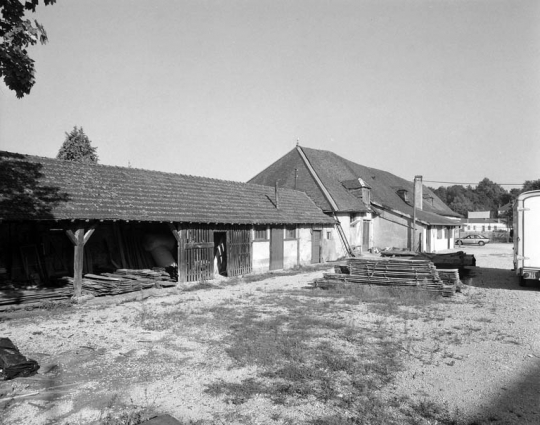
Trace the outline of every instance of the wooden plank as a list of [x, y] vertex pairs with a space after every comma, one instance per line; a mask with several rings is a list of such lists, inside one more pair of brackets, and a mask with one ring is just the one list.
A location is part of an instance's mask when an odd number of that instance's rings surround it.
[[186, 250], [185, 246], [186, 242], [186, 234], [187, 230], [178, 228], [178, 232], [179, 236], [177, 258], [178, 256], [178, 282], [187, 282], [187, 265]]
[[188, 249], [208, 248], [212, 248], [214, 247], [214, 243], [212, 242], [189, 242], [191, 243], [187, 243], [185, 247]]

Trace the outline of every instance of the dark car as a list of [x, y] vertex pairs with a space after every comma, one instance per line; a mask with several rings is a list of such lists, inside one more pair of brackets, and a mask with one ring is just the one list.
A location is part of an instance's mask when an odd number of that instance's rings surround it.
[[468, 235], [468, 236], [461, 238], [456, 239], [455, 242], [456, 245], [476, 245], [483, 246], [491, 241], [490, 240], [490, 239], [484, 236], [480, 235]]

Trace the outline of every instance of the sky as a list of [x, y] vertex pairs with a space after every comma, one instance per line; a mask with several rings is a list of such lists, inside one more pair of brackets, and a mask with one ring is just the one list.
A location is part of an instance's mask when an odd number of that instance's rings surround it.
[[28, 49], [36, 67], [36, 83], [30, 94], [20, 100], [0, 82], [0, 150], [55, 158], [66, 134], [75, 126], [82, 127], [96, 148], [101, 163], [239, 181], [247, 181], [299, 144], [306, 147], [331, 151], [359, 164], [388, 171], [411, 181], [418, 174], [432, 187], [447, 185], [434, 182], [476, 183], [486, 177], [500, 184], [521, 184], [526, 180], [540, 179], [540, 6], [538, 0], [161, 0], [59, 0], [52, 6], [41, 5], [26, 16], [43, 24], [50, 42]]

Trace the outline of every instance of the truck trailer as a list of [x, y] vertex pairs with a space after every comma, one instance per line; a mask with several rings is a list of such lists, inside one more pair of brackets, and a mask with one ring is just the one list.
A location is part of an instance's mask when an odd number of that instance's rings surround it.
[[514, 251], [514, 268], [518, 277], [521, 286], [525, 286], [527, 280], [540, 280], [540, 190], [521, 193], [516, 200], [513, 207], [513, 219], [514, 227], [513, 231]]

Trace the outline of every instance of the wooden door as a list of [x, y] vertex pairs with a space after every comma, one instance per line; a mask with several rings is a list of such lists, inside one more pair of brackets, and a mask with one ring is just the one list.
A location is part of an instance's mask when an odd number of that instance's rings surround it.
[[213, 232], [207, 228], [199, 229], [186, 229], [185, 257], [186, 265], [186, 279], [188, 282], [208, 280], [213, 279], [214, 271], [214, 249]]
[[368, 221], [363, 221], [362, 242], [362, 250], [365, 251], [369, 250], [370, 230], [370, 222]]
[[276, 270], [283, 269], [284, 265], [284, 232], [283, 228], [271, 228], [270, 237], [270, 270]]
[[228, 250], [227, 255], [228, 259], [227, 264], [227, 277], [235, 276], [247, 274], [251, 272], [251, 230], [247, 228], [234, 228], [227, 231], [227, 248]]
[[312, 233], [312, 257], [311, 262], [312, 264], [319, 263], [320, 263], [320, 244], [321, 240], [322, 232], [321, 230], [313, 230]]
[[432, 237], [432, 232], [431, 227], [427, 227], [425, 231], [426, 237], [426, 248], [425, 252], [431, 253]]

